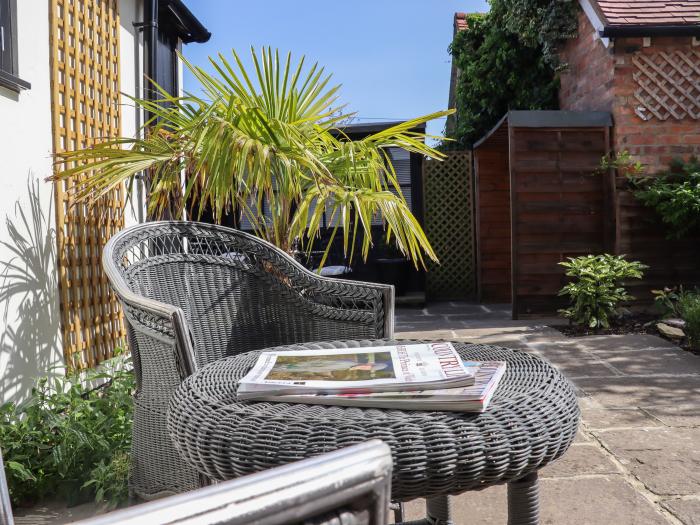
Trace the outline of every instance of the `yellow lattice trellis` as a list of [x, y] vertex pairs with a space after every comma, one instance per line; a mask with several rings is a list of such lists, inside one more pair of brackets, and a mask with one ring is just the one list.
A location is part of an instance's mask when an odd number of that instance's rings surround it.
[[636, 108], [637, 115], [644, 120], [655, 118], [664, 121], [670, 118], [681, 120], [685, 118], [700, 119], [700, 53], [693, 51], [678, 51], [672, 52], [660, 52], [651, 54], [637, 53], [632, 57], [632, 61], [636, 68], [633, 77], [638, 87], [635, 93], [635, 98], [642, 105]]
[[473, 217], [472, 164], [470, 151], [454, 151], [442, 162], [431, 160], [424, 162], [424, 190], [425, 200], [424, 223], [426, 233], [440, 261], [440, 265], [431, 265], [427, 274], [427, 292], [431, 299], [463, 299], [473, 297], [476, 288], [474, 246]]
[[[87, 147], [99, 138], [116, 137], [120, 135], [119, 34], [118, 0], [50, 0], [50, 26], [53, 145], [55, 153]], [[57, 242], [63, 345], [67, 365], [74, 369], [94, 365], [112, 356], [113, 349], [124, 339], [125, 331], [119, 307], [102, 271], [100, 259], [103, 245], [114, 233], [123, 227], [122, 203], [124, 198], [123, 190], [116, 190], [94, 206], [73, 203], [69, 190], [76, 181], [55, 183]]]

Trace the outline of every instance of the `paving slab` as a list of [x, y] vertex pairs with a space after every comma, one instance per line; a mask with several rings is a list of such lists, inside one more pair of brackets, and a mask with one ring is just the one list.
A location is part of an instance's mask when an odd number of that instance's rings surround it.
[[[452, 498], [452, 505], [455, 524], [467, 524], [471, 525], [490, 524], [507, 524], [507, 490], [505, 485], [490, 487], [480, 491], [468, 492]], [[405, 504], [406, 514], [403, 519], [410, 520], [416, 520], [425, 517], [425, 500], [417, 499]]]
[[[468, 314], [489, 314], [498, 310], [498, 308], [494, 309], [487, 306], [474, 303], [462, 302], [441, 302], [429, 304], [425, 309], [428, 314], [435, 315], [442, 315], [447, 314], [451, 315]], [[398, 312], [399, 316], [402, 312]]]
[[662, 505], [681, 521], [685, 525], [700, 525], [700, 498], [695, 499], [685, 499], [667, 500], [662, 502]]
[[665, 425], [671, 427], [700, 427], [700, 405], [696, 404], [680, 404], [682, 405], [647, 407], [641, 407], [644, 411], [660, 421]]
[[426, 317], [418, 320], [410, 320], [406, 322], [396, 322], [395, 327], [395, 332], [404, 331], [413, 331], [436, 330], [451, 330], [450, 325], [439, 318], [432, 318]]
[[[541, 499], [540, 520], [541, 525], [666, 525], [670, 523], [653, 505], [639, 494], [620, 476], [611, 475], [577, 479], [573, 478], [545, 479], [540, 480], [540, 495]], [[507, 489], [503, 486], [489, 488], [479, 492], [469, 492], [453, 498], [453, 507], [456, 524], [483, 525], [505, 524], [507, 520]], [[418, 519], [424, 516], [425, 509], [423, 500], [415, 500], [407, 504], [407, 519]]]
[[453, 330], [417, 330], [399, 331], [398, 328], [394, 335], [398, 339], [408, 339], [431, 340], [454, 339], [455, 335]]
[[70, 507], [66, 507], [64, 503], [52, 502], [47, 502], [31, 509], [18, 508], [14, 510], [14, 519], [15, 525], [61, 525], [87, 519], [104, 513], [106, 511], [92, 502]]
[[699, 399], [700, 393], [700, 376], [661, 377], [653, 376], [641, 376], [633, 377], [628, 376], [624, 377], [596, 378], [581, 378], [574, 381], [577, 386], [588, 396], [592, 397], [604, 408], [628, 408], [644, 406], [666, 406], [684, 404], [693, 399]]
[[663, 424], [643, 410], [638, 408], [622, 409], [613, 409], [581, 408], [582, 420], [585, 427], [590, 430], [602, 430], [614, 428], [636, 428], [659, 427]]
[[618, 351], [663, 348], [670, 348], [675, 349], [679, 348], [674, 343], [657, 336], [645, 334], [627, 334], [625, 335], [609, 335], [587, 336], [571, 338], [571, 340], [584, 349], [593, 352], [606, 352], [613, 348]]
[[613, 348], [607, 351], [596, 351], [596, 355], [622, 374], [627, 375], [689, 375], [700, 375], [700, 357], [694, 355], [676, 348], [659, 348], [619, 351]]
[[541, 512], [541, 525], [665, 525], [669, 522], [655, 507], [620, 476], [613, 475], [604, 477], [541, 480], [542, 507]]
[[540, 355], [546, 359], [568, 378], [575, 382], [576, 378], [589, 377], [599, 377], [603, 378], [620, 376], [614, 369], [608, 366], [604, 362], [593, 359], [589, 359], [585, 358], [577, 359], [569, 357], [558, 357], [542, 354], [536, 351]]
[[619, 474], [619, 470], [600, 447], [591, 443], [589, 444], [572, 445], [562, 457], [546, 466], [540, 470], [540, 478], [572, 477], [582, 475], [601, 474]]
[[675, 429], [661, 428], [656, 429], [634, 430], [616, 430], [594, 433], [604, 446], [614, 454], [630, 472], [655, 494], [662, 495], [689, 495], [700, 494], [700, 429], [675, 428]]

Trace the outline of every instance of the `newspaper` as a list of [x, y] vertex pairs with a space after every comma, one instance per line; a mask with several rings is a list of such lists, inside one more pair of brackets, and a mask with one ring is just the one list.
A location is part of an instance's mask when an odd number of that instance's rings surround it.
[[412, 391], [463, 387], [474, 383], [474, 372], [465, 368], [459, 355], [451, 344], [446, 342], [340, 349], [323, 349], [275, 352], [271, 351], [262, 352], [253, 368], [239, 382], [238, 393], [239, 399], [251, 399], [265, 395], [320, 394], [343, 394]]
[[464, 361], [463, 365], [465, 369], [475, 374], [475, 381], [473, 385], [464, 387], [443, 389], [403, 392], [390, 392], [361, 394], [315, 395], [298, 395], [266, 396], [262, 399], [268, 401], [309, 404], [317, 404], [415, 410], [471, 412], [484, 412], [488, 406], [506, 369], [506, 363], [500, 361], [484, 362]]

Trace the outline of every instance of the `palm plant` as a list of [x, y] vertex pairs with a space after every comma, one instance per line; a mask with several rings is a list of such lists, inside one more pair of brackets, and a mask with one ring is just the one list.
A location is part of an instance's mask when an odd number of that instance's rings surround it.
[[[225, 215], [235, 213], [247, 218], [257, 235], [290, 252], [297, 242], [309, 251], [322, 230], [324, 213], [334, 225], [326, 254], [337, 232], [342, 230], [344, 250], [351, 256], [358, 239], [365, 259], [372, 244], [371, 221], [378, 216], [382, 220], [386, 237], [417, 265], [424, 265], [424, 257], [436, 259], [427, 237], [408, 207], [389, 159], [388, 148], [397, 147], [440, 160], [443, 154], [425, 144], [426, 135], [414, 131], [417, 125], [451, 113], [446, 110], [410, 120], [358, 141], [343, 135], [341, 123], [349, 117], [337, 103], [339, 86], [329, 87], [330, 78], [317, 63], [305, 70], [303, 58], [293, 66], [290, 54], [282, 61], [278, 52], [264, 47], [259, 55], [251, 48], [254, 72], [250, 73], [234, 50], [232, 64], [222, 55], [209, 59], [216, 73], [211, 74], [181, 58], [201, 85], [202, 95], [172, 96], [156, 85], [159, 100], [134, 99], [150, 116], [142, 138], [121, 138], [105, 140], [86, 149], [60, 154], [54, 180], [80, 180], [73, 187], [76, 200], [96, 201], [125, 182], [130, 196], [137, 174], [146, 172], [149, 215], [157, 217], [167, 210], [184, 210], [187, 204], [191, 217], [199, 217], [206, 209], [219, 223]], [[264, 203], [268, 216], [259, 216]]]

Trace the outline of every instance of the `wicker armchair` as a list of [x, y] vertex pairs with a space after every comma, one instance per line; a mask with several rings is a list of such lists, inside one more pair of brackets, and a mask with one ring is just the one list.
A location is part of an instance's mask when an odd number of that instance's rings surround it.
[[124, 230], [109, 240], [103, 252], [103, 266], [123, 308], [138, 387], [135, 399], [130, 487], [132, 494], [144, 499], [151, 499], [200, 487], [208, 482], [180, 458], [166, 430], [167, 408], [171, 395], [183, 380], [198, 368], [220, 358], [265, 347], [312, 341], [393, 337], [393, 286], [324, 278], [308, 271], [286, 254], [263, 240], [239, 231], [202, 223], [169, 221], [144, 223]]

